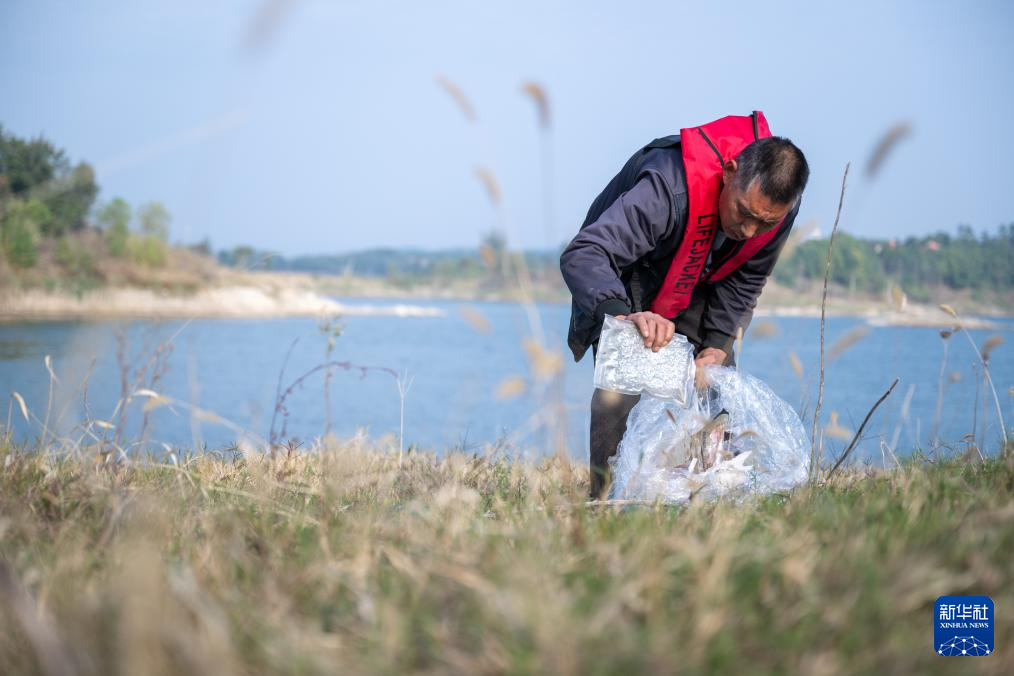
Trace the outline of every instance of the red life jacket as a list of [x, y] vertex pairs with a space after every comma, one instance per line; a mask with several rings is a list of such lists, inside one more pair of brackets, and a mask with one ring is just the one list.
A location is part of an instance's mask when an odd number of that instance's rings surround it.
[[[719, 221], [719, 198], [723, 183], [723, 168], [726, 161], [735, 158], [753, 140], [772, 136], [766, 120], [759, 110], [748, 116], [728, 116], [701, 126], [680, 129], [680, 141], [686, 176], [689, 213], [685, 230], [662, 285], [651, 306], [651, 311], [668, 318], [673, 318], [688, 307], [693, 289], [699, 283], [716, 234]], [[745, 240], [736, 253], [710, 272], [702, 281], [715, 282], [727, 276], [748, 260], [773, 239], [782, 226]]]

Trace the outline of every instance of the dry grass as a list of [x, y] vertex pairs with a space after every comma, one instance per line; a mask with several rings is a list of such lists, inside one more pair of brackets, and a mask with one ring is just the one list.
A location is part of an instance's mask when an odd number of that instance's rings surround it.
[[[113, 674], [346, 673], [670, 673], [674, 671], [736, 673], [942, 673], [955, 667], [931, 651], [933, 601], [943, 594], [989, 594], [999, 609], [1014, 607], [1010, 553], [1014, 548], [1014, 467], [1008, 459], [973, 465], [914, 462], [890, 473], [842, 473], [831, 482], [739, 506], [725, 503], [623, 510], [587, 507], [566, 484], [567, 474], [553, 458], [538, 465], [491, 456], [405, 456], [401, 469], [396, 448], [322, 448], [274, 457], [200, 455], [181, 462], [98, 464], [84, 454], [60, 457], [6, 446], [0, 450], [0, 659], [7, 673]], [[1014, 659], [1014, 631], [998, 622], [996, 655], [961, 667], [996, 674]]]

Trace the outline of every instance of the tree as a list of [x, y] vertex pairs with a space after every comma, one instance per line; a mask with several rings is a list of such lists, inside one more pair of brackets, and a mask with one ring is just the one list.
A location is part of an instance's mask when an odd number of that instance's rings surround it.
[[42, 137], [27, 141], [7, 133], [0, 126], [0, 175], [3, 179], [0, 183], [0, 201], [12, 198], [24, 200], [37, 199], [46, 205], [50, 213], [49, 219], [38, 226], [43, 234], [54, 236], [82, 228], [98, 191], [92, 167], [84, 162], [72, 168], [63, 151]]
[[54, 179], [61, 170], [67, 170], [67, 161], [62, 150], [57, 149], [41, 136], [29, 142], [7, 133], [0, 126], [0, 173], [6, 176], [6, 189], [14, 196], [24, 197], [28, 191], [43, 185]]
[[141, 206], [138, 213], [142, 235], [153, 237], [164, 243], [168, 241], [169, 235], [169, 226], [171, 219], [170, 214], [166, 208], [161, 202], [156, 201], [145, 204]]
[[80, 163], [66, 175], [52, 181], [49, 187], [43, 189], [40, 193], [53, 215], [48, 228], [44, 228], [43, 233], [50, 236], [58, 236], [70, 231], [79, 230], [85, 226], [85, 219], [94, 202], [98, 189], [94, 179], [94, 170], [88, 163]]
[[128, 253], [129, 224], [131, 217], [131, 210], [129, 204], [121, 198], [116, 197], [100, 209], [97, 214], [97, 220], [100, 227], [104, 230], [107, 247], [111, 256], [122, 257]]
[[134, 262], [151, 267], [163, 267], [168, 261], [168, 250], [166, 245], [169, 235], [169, 225], [171, 217], [168, 211], [162, 203], [157, 201], [144, 204], [138, 209], [138, 218], [141, 230], [141, 237], [129, 238], [127, 242], [128, 253]]
[[244, 245], [240, 245], [233, 248], [230, 257], [231, 261], [230, 265], [234, 267], [245, 269], [250, 268], [253, 262], [254, 252], [252, 247]]

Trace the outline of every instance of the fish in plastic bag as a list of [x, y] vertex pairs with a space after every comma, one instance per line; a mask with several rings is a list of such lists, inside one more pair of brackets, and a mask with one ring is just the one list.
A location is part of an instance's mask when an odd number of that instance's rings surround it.
[[687, 407], [644, 394], [629, 415], [627, 429], [616, 455], [608, 460], [614, 478], [609, 499], [638, 499], [676, 503], [686, 502], [693, 498], [713, 498], [725, 495], [743, 496], [752, 493], [767, 493], [789, 489], [807, 479], [810, 460], [810, 444], [797, 413], [758, 379], [728, 367], [708, 366], [707, 373], [711, 384], [704, 392], [692, 389]]

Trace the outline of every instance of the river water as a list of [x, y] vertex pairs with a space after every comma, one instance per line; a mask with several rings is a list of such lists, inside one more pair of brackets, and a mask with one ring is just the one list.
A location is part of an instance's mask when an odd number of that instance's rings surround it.
[[[404, 434], [404, 443], [438, 451], [453, 448], [475, 451], [496, 442], [513, 453], [544, 454], [551, 448], [549, 429], [565, 429], [569, 452], [576, 458], [587, 458], [588, 405], [592, 392], [592, 361], [573, 362], [565, 343], [569, 306], [537, 305], [537, 322], [517, 304], [428, 302], [446, 312], [444, 317], [349, 316], [339, 319], [342, 334], [334, 340], [330, 359], [354, 367], [333, 372], [327, 408], [323, 372], [313, 373], [284, 396], [284, 408], [276, 413], [282, 365], [281, 393], [301, 375], [327, 360], [327, 336], [314, 319], [28, 323], [0, 325], [0, 394], [22, 394], [33, 421], [25, 423], [15, 399], [9, 399], [12, 426], [17, 440], [37, 438], [46, 422], [54, 434], [79, 439], [84, 419], [118, 422], [120, 392], [147, 388], [175, 403], [143, 394], [132, 399], [124, 414], [125, 440], [140, 436], [148, 402], [146, 439], [157, 446], [221, 448], [245, 437], [268, 439], [271, 428], [303, 443], [321, 435], [328, 426], [340, 439], [363, 433], [372, 438]], [[937, 329], [905, 327], [869, 328], [859, 318], [828, 318], [826, 346], [842, 350], [827, 366], [823, 420], [835, 415], [838, 427], [854, 431], [871, 405], [898, 376], [900, 384], [870, 422], [859, 455], [880, 461], [883, 442], [902, 455], [932, 446], [945, 345]], [[740, 368], [766, 381], [777, 393], [808, 416], [815, 400], [819, 353], [819, 319], [810, 318], [758, 318], [745, 339]], [[975, 371], [977, 359], [966, 337], [957, 333], [948, 340], [938, 438], [955, 446], [973, 430], [988, 449], [996, 449], [1000, 435], [995, 402]], [[999, 333], [1005, 342], [992, 350], [990, 366], [1004, 415], [1011, 423], [1014, 363], [1007, 320], [1003, 331], [970, 331], [976, 345]], [[540, 325], [547, 345], [564, 359], [563, 384], [555, 389], [536, 379], [526, 342], [533, 335], [532, 324]], [[45, 358], [48, 354], [57, 383], [51, 388]], [[831, 449], [843, 447], [845, 439], [829, 438]], [[193, 412], [187, 403], [214, 414]], [[112, 434], [93, 425], [92, 432]]]

